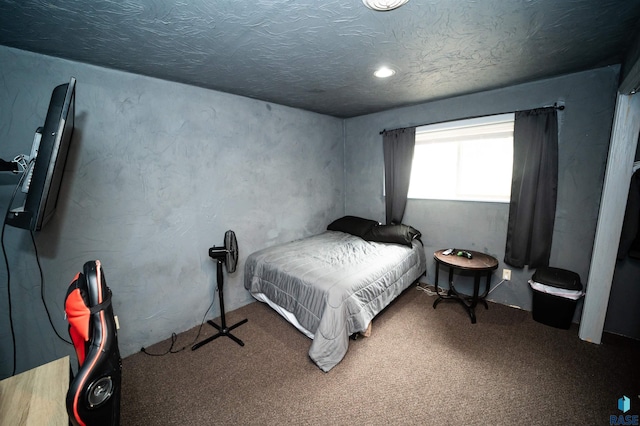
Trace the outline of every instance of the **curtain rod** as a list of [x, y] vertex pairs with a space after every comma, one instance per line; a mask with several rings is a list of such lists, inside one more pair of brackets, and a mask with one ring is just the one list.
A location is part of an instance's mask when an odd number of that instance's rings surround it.
[[[559, 105], [555, 102], [553, 106], [549, 106], [538, 108], [534, 108], [527, 110], [520, 110], [498, 113], [489, 114], [485, 115], [480, 115], [462, 118], [447, 120], [434, 123], [428, 123], [414, 126], [410, 126], [393, 129], [388, 130], [390, 131], [395, 130], [401, 130], [414, 127], [419, 127], [432, 124], [437, 124], [463, 120], [469, 120], [484, 117], [488, 117], [500, 115], [504, 114], [515, 113], [525, 111], [529, 111], [549, 109], [553, 108], [561, 111], [565, 109], [565, 105]], [[384, 129], [378, 133], [382, 135], [388, 129]]]

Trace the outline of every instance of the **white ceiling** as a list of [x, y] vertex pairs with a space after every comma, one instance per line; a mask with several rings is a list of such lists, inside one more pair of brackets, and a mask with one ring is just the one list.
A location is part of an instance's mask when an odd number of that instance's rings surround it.
[[[634, 36], [640, 16], [640, 0], [410, 0], [408, 4], [392, 12], [373, 12], [357, 0], [0, 0], [0, 45], [217, 90], [339, 117], [351, 117], [431, 100], [476, 92], [622, 62]], [[397, 69], [396, 75], [383, 81], [371, 75], [383, 63]]]

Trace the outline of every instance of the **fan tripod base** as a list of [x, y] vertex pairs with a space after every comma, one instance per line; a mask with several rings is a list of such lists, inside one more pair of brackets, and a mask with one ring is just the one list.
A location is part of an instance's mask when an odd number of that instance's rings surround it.
[[223, 290], [222, 259], [218, 259], [217, 268], [217, 276], [218, 292], [221, 314], [221, 326], [218, 325], [211, 320], [206, 321], [220, 332], [192, 346], [192, 351], [193, 351], [221, 336], [229, 337], [241, 346], [244, 346], [244, 342], [230, 333], [232, 330], [242, 325], [249, 320], [245, 319], [229, 327], [226, 326], [226, 325]]
[[211, 320], [207, 321], [208, 323], [219, 331], [218, 333], [192, 346], [192, 351], [193, 351], [206, 344], [222, 336], [228, 337], [235, 341], [239, 346], [244, 346], [244, 342], [229, 332], [242, 325], [248, 321], [248, 319], [245, 319], [227, 328], [223, 328], [212, 321]]

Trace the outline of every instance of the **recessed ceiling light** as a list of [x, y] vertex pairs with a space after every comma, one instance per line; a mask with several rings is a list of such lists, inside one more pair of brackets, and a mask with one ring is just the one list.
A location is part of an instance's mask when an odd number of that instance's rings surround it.
[[378, 11], [390, 11], [398, 8], [408, 2], [408, 0], [362, 0], [365, 6], [373, 10]]
[[390, 68], [386, 67], [383, 66], [374, 72], [374, 76], [378, 77], [379, 78], [386, 78], [392, 76], [396, 73], [396, 71]]

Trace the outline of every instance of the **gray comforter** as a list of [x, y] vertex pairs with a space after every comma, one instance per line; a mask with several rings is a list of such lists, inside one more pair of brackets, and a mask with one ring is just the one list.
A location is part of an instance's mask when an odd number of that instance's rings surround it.
[[347, 351], [350, 334], [366, 330], [372, 318], [425, 272], [426, 264], [424, 249], [419, 241], [413, 241], [413, 249], [403, 245], [368, 242], [356, 236], [336, 231], [327, 231], [318, 235], [261, 250], [250, 255], [245, 262], [244, 287], [254, 295], [261, 293], [271, 301], [295, 316], [299, 324], [314, 335], [308, 356], [324, 371], [328, 371], [342, 360]]

